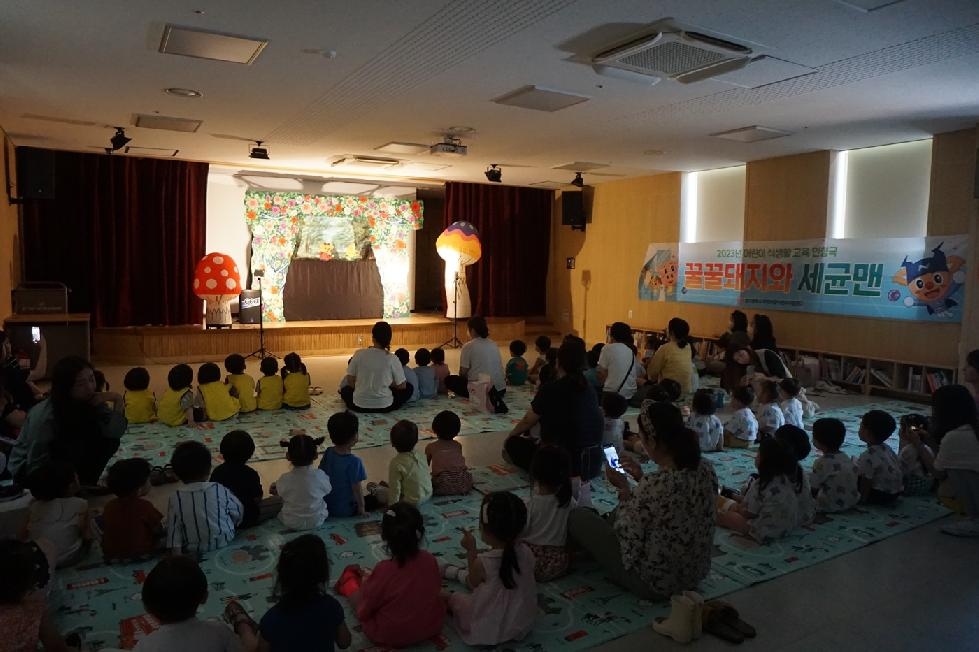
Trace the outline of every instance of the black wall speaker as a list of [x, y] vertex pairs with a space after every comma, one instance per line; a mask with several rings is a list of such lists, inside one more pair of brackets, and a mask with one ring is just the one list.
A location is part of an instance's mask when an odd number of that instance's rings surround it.
[[583, 227], [586, 223], [586, 218], [584, 209], [583, 192], [579, 191], [566, 191], [561, 193], [562, 215], [562, 225], [566, 225], [574, 227]]
[[55, 199], [55, 151], [21, 146], [16, 148], [17, 192], [19, 199]]

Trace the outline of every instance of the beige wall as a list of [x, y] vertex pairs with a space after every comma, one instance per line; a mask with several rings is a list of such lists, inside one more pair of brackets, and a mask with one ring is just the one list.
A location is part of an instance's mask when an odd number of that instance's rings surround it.
[[[588, 232], [573, 231], [553, 219], [551, 265], [548, 289], [548, 315], [559, 331], [580, 333], [589, 343], [603, 340], [606, 324], [619, 319], [643, 327], [663, 328], [671, 317], [678, 316], [690, 322], [693, 333], [708, 335], [726, 330], [730, 309], [698, 304], [638, 301], [637, 295], [638, 273], [648, 242], [676, 242], [679, 237], [680, 207], [680, 173], [667, 174], [607, 183], [594, 187]], [[960, 325], [894, 321], [766, 310], [773, 319], [779, 341], [789, 346], [932, 364], [954, 365], [959, 356]], [[831, 153], [822, 151], [748, 163], [746, 179], [745, 238], [752, 240], [784, 240], [825, 237]], [[935, 136], [928, 234], [967, 233], [974, 218], [972, 197], [976, 131], [968, 130]], [[576, 270], [564, 269], [568, 256], [576, 256]]]
[[[11, 314], [11, 290], [19, 283], [20, 261], [20, 247], [18, 239], [19, 226], [18, 207], [9, 203], [6, 190], [0, 196], [0, 320]], [[0, 127], [0, 140], [3, 144], [6, 161], [12, 180], [15, 174], [14, 147], [7, 139], [5, 132]]]

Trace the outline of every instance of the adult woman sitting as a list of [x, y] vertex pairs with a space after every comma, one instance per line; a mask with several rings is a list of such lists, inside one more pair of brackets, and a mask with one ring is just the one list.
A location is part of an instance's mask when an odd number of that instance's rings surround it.
[[692, 348], [689, 343], [689, 325], [684, 319], [674, 318], [669, 321], [667, 330], [668, 342], [658, 348], [646, 368], [646, 375], [649, 382], [655, 383], [665, 379], [670, 379], [678, 382], [684, 395], [691, 392], [693, 376], [692, 353]]
[[749, 329], [749, 335], [751, 336], [750, 347], [755, 350], [777, 350], [776, 341], [773, 330], [773, 326], [769, 316], [762, 314], [756, 314], [752, 319]]
[[597, 377], [605, 392], [617, 393], [631, 401], [636, 395], [638, 387], [637, 382], [641, 365], [636, 358], [636, 353], [633, 341], [632, 330], [628, 324], [621, 322], [614, 322], [609, 329], [609, 340], [600, 353], [597, 371]]
[[683, 590], [693, 590], [710, 572], [718, 481], [712, 465], [701, 456], [696, 433], [684, 427], [680, 410], [672, 404], [644, 401], [639, 418], [641, 441], [647, 453], [657, 465], [657, 470], [646, 476], [632, 459], [622, 458], [623, 469], [639, 483], [632, 489], [626, 476], [607, 467], [605, 476], [617, 490], [619, 503], [616, 510], [604, 518], [589, 508], [575, 508], [569, 518], [569, 536], [593, 556], [613, 582], [641, 597], [660, 600]]
[[355, 411], [367, 413], [389, 412], [402, 406], [412, 395], [414, 388], [406, 380], [403, 367], [400, 362], [390, 351], [390, 346], [393, 335], [391, 325], [384, 321], [377, 321], [372, 328], [372, 346], [356, 352], [349, 362], [343, 387], [340, 391], [340, 396], [348, 408]]
[[966, 518], [941, 528], [944, 533], [960, 536], [979, 537], [979, 417], [976, 412], [974, 400], [966, 387], [959, 385], [948, 385], [938, 388], [933, 394], [931, 427], [933, 439], [938, 444], [938, 452], [934, 460], [935, 475], [940, 479], [947, 479], [947, 486], [943, 486], [943, 495], [953, 494], [966, 513]]
[[712, 361], [707, 367], [708, 371], [721, 377], [721, 387], [730, 390], [737, 386], [741, 374], [732, 359], [733, 354], [736, 350], [750, 345], [747, 315], [739, 310], [733, 310], [730, 316], [729, 329], [719, 337], [718, 344], [724, 351], [721, 359]]
[[[523, 418], [513, 429], [504, 444], [505, 453], [514, 465], [529, 471], [533, 455], [541, 444], [557, 445], [568, 451], [572, 462], [572, 477], [578, 479], [576, 484], [588, 482], [599, 474], [605, 458], [601, 448], [604, 420], [597, 396], [585, 377], [586, 353], [584, 341], [577, 337], [566, 337], [558, 350], [557, 367], [558, 376], [555, 381], [542, 385], [531, 403], [531, 407]], [[540, 424], [540, 442], [528, 435], [536, 424]]]
[[113, 392], [96, 392], [94, 369], [88, 361], [76, 356], [69, 356], [58, 361], [54, 368], [50, 396], [31, 409], [11, 453], [10, 468], [15, 478], [22, 480], [49, 459], [72, 463], [82, 485], [91, 487], [97, 485], [105, 466], [116, 451], [128, 425], [123, 396]]
[[496, 413], [505, 413], [509, 411], [503, 400], [506, 390], [506, 384], [503, 364], [498, 345], [489, 338], [489, 330], [485, 319], [480, 316], [473, 316], [468, 320], [467, 325], [470, 341], [463, 345], [461, 352], [459, 375], [449, 375], [444, 381], [448, 390], [461, 397], [469, 398], [468, 382], [484, 375], [490, 378], [489, 398]]
[[738, 370], [737, 380], [740, 384], [745, 377], [755, 378], [762, 377], [776, 381], [791, 377], [791, 374], [777, 352], [765, 349], [755, 350], [749, 347], [737, 349], [732, 356], [732, 361]]

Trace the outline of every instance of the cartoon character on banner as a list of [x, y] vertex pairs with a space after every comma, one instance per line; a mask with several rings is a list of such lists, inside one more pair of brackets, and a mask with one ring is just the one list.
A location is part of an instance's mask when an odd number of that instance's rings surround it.
[[[955, 255], [947, 256], [943, 249], [944, 241], [931, 251], [931, 256], [912, 262], [905, 257], [900, 269], [892, 277], [893, 282], [907, 287], [910, 295], [903, 300], [906, 307], [925, 307], [929, 315], [951, 317], [953, 308], [959, 305], [952, 297], [959, 291], [965, 280], [965, 259]], [[895, 301], [899, 295], [890, 297]]]
[[639, 275], [638, 292], [640, 300], [659, 301], [675, 300], [678, 277], [678, 263], [675, 251], [668, 249], [658, 249], [645, 263]]

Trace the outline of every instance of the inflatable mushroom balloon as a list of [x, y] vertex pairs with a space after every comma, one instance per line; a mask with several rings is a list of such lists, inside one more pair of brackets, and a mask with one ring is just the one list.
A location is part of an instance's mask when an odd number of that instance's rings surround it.
[[230, 256], [222, 253], [208, 253], [196, 266], [193, 284], [194, 293], [206, 301], [205, 317], [206, 327], [230, 327], [232, 322], [230, 303], [241, 291], [241, 285], [238, 267]]
[[466, 280], [465, 267], [478, 261], [481, 256], [481, 246], [477, 230], [470, 222], [456, 221], [443, 231], [436, 240], [437, 253], [445, 260], [445, 291], [447, 299], [446, 317], [464, 319], [471, 317], [472, 310], [469, 292]]

